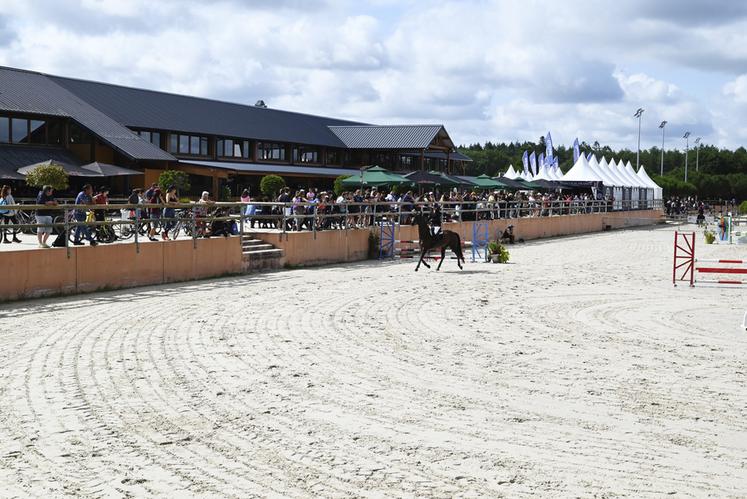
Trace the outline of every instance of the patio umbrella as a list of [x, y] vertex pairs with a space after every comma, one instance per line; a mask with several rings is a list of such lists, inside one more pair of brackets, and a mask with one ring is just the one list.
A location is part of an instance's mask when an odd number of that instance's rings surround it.
[[482, 174], [471, 181], [478, 187], [482, 189], [494, 189], [505, 188], [505, 185], [498, 181], [493, 179], [486, 174]]
[[413, 183], [419, 185], [439, 185], [443, 182], [443, 178], [438, 174], [432, 172], [418, 171], [414, 171], [403, 176]]
[[493, 179], [499, 182], [504, 185], [508, 189], [520, 190], [526, 188], [526, 182], [520, 180], [520, 176], [514, 179], [503, 176], [499, 177], [494, 177]]
[[22, 167], [17, 170], [18, 173], [25, 175], [40, 166], [60, 166], [69, 176], [90, 177], [100, 177], [104, 176], [99, 173], [76, 166], [50, 159], [50, 160], [45, 161]]
[[94, 162], [82, 166], [79, 168], [86, 170], [99, 174], [99, 175], [108, 177], [115, 176], [142, 175], [143, 172], [105, 163]]
[[342, 185], [347, 187], [364, 186], [372, 186], [395, 185], [408, 184], [413, 182], [402, 176], [395, 174], [379, 166], [373, 166], [363, 171], [358, 175], [354, 175], [347, 178], [342, 181]]

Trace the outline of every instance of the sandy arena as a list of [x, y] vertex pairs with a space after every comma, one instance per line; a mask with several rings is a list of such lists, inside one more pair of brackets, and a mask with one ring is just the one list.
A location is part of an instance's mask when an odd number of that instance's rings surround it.
[[[451, 260], [441, 270], [413, 272], [415, 262], [370, 262], [0, 305], [0, 497], [115, 496], [221, 497], [462, 496], [743, 496], [747, 489], [747, 333], [739, 328], [747, 303], [742, 289], [671, 287], [672, 226], [538, 241], [511, 247], [511, 265], [468, 264], [461, 273]], [[747, 257], [747, 247], [706, 247], [698, 235], [699, 257]]]

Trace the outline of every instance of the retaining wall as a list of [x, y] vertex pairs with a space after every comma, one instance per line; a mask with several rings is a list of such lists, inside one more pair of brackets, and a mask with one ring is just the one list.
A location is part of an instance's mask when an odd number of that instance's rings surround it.
[[[88, 246], [71, 248], [69, 258], [65, 248], [12, 251], [5, 251], [0, 254], [4, 269], [4, 276], [0, 281], [0, 301], [16, 299], [167, 283], [242, 273], [242, 247], [237, 237], [198, 239], [196, 250], [192, 240], [142, 243], [138, 254], [135, 244], [100, 245], [94, 248]], [[253, 236], [284, 249], [284, 263], [294, 266], [316, 265], [364, 260], [368, 254], [370, 230], [303, 232], [285, 234], [255, 232]], [[490, 238], [494, 239], [509, 223], [513, 224], [516, 237], [528, 240], [540, 238], [603, 231], [606, 227], [615, 228], [639, 225], [652, 225], [661, 221], [661, 210], [504, 220], [489, 221]], [[471, 240], [473, 222], [447, 223], [445, 228], [459, 232], [464, 240]], [[401, 226], [396, 237], [400, 239], [417, 239], [417, 228], [413, 226]]]
[[0, 254], [4, 269], [4, 278], [0, 279], [0, 301], [63, 294], [70, 294], [105, 289], [122, 288], [198, 279], [242, 272], [242, 251], [238, 237], [199, 239], [195, 250], [192, 240], [142, 243], [138, 254], [135, 244], [118, 244], [75, 247], [71, 248], [69, 259], [65, 248], [11, 251], [5, 251]]

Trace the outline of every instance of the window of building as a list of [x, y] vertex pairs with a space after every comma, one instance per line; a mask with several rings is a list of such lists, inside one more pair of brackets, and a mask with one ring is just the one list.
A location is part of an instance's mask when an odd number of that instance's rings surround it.
[[29, 142], [33, 144], [47, 144], [46, 135], [46, 122], [42, 120], [29, 120]]
[[[208, 156], [208, 138], [203, 136], [195, 136], [171, 133], [169, 135], [168, 148], [168, 152], [182, 155], [193, 155]], [[152, 132], [151, 140], [155, 145], [156, 135], [160, 144], [160, 134], [157, 132]]]
[[294, 163], [319, 163], [320, 152], [318, 148], [306, 146], [298, 146], [293, 148], [293, 159]]
[[160, 132], [142, 131], [135, 131], [135, 133], [145, 140], [155, 145], [160, 148], [161, 146], [161, 136]]
[[217, 140], [217, 155], [221, 157], [251, 159], [251, 154], [250, 141], [246, 140], [222, 138]]
[[404, 168], [410, 168], [412, 165], [413, 156], [400, 156], [400, 166]]
[[47, 122], [47, 140], [49, 144], [56, 145], [62, 145], [64, 142], [65, 133], [64, 130], [64, 123], [60, 120], [51, 120]]
[[257, 154], [259, 160], [272, 161], [286, 161], [286, 146], [281, 143], [273, 143], [259, 142], [257, 145]]
[[0, 117], [0, 143], [6, 143], [10, 142], [10, 119], [6, 117]]
[[16, 143], [29, 143], [28, 137], [29, 133], [28, 128], [28, 120], [24, 119], [13, 118], [11, 121], [11, 142]]
[[178, 152], [181, 154], [189, 154], [190, 148], [189, 149], [190, 143], [190, 137], [187, 135], [179, 135], [179, 147]]
[[341, 165], [343, 157], [342, 151], [335, 149], [327, 149], [326, 154], [326, 164], [337, 165]]
[[73, 144], [91, 144], [93, 139], [93, 138], [89, 132], [73, 122], [70, 125], [70, 142]]

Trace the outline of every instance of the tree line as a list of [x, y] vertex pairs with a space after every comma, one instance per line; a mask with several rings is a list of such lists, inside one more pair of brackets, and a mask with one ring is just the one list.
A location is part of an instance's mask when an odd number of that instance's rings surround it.
[[[649, 176], [658, 184], [663, 187], [665, 195], [697, 195], [703, 199], [747, 199], [747, 151], [743, 146], [734, 150], [722, 149], [709, 145], [702, 145], [698, 154], [698, 166], [696, 172], [696, 150], [692, 147], [688, 153], [688, 182], [684, 182], [685, 160], [685, 150], [664, 150], [663, 164], [664, 176], [659, 176], [662, 160], [661, 149], [656, 147], [640, 151], [640, 164], [644, 165]], [[511, 164], [519, 172], [522, 168], [522, 156], [525, 150], [530, 154], [533, 150], [537, 156], [545, 150], [545, 139], [543, 135], [537, 142], [481, 143], [458, 147], [458, 151], [470, 157], [473, 161], [466, 166], [465, 174], [477, 176], [483, 174], [494, 176], [504, 173]], [[610, 146], [602, 146], [597, 142], [589, 144], [583, 141], [580, 145], [580, 151], [585, 154], [593, 152], [599, 160], [603, 156], [636, 165], [636, 152], [628, 149], [613, 150]], [[566, 173], [573, 165], [573, 148], [561, 145], [554, 148], [554, 154], [558, 159], [561, 170]]]

